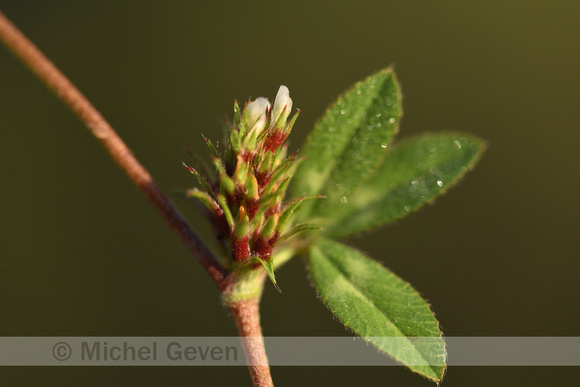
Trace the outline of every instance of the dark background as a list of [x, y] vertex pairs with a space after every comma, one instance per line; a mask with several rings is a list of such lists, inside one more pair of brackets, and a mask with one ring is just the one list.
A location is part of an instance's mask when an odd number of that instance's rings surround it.
[[[290, 139], [295, 150], [331, 101], [354, 82], [393, 63], [404, 92], [404, 114], [400, 137], [446, 129], [470, 132], [489, 141], [490, 147], [479, 165], [461, 184], [435, 204], [398, 223], [349, 241], [413, 284], [432, 304], [447, 336], [579, 336], [580, 331], [578, 270], [579, 188], [580, 3], [576, 1], [312, 1], [272, 2], [97, 1], [1, 1], [0, 7], [95, 104], [167, 193], [194, 185], [193, 177], [181, 165], [185, 146], [207, 156], [200, 134], [219, 139], [222, 119], [232, 113], [232, 101], [267, 95], [272, 101], [280, 84], [286, 84], [301, 115]], [[3, 48], [0, 52], [0, 336], [233, 336], [237, 331], [220, 301], [215, 285], [118, 167], [76, 118]], [[14, 368], [3, 368], [1, 385], [176, 385], [250, 385], [247, 369], [240, 367]], [[277, 272], [283, 295], [267, 285], [262, 304], [263, 331], [267, 336], [336, 336], [349, 335], [317, 299], [301, 260], [297, 259]], [[276, 367], [272, 372], [277, 386], [313, 385], [430, 386], [429, 382], [401, 367]], [[579, 367], [451, 367], [442, 386], [570, 385], [580, 377]], [[193, 207], [180, 201], [179, 205], [198, 231], [204, 227]]]

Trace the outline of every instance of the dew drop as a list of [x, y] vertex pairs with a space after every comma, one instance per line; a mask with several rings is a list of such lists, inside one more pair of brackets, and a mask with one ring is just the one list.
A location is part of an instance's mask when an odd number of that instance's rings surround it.
[[381, 117], [382, 113], [380, 113], [376, 115], [377, 119], [379, 117]]
[[345, 114], [345, 110], [344, 109], [340, 111], [340, 114], [343, 115]]
[[437, 184], [440, 188], [441, 187], [443, 186], [443, 182], [441, 180], [437, 180]]
[[394, 117], [390, 117], [392, 118], [389, 118], [389, 122], [391, 123], [395, 123], [396, 119]]
[[461, 149], [462, 145], [458, 140], [454, 140], [454, 142], [453, 142], [457, 148], [457, 149]]
[[386, 144], [381, 144], [381, 148], [386, 149], [388, 145]]
[[341, 198], [341, 202], [344, 204], [346, 204], [348, 202], [348, 198], [346, 196], [342, 196]]

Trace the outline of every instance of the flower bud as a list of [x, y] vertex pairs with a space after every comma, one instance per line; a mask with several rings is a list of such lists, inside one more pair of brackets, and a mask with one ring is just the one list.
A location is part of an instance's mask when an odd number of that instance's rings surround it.
[[260, 236], [263, 240], [267, 241], [271, 239], [274, 235], [276, 229], [278, 217], [276, 216], [270, 216], [266, 221], [263, 227], [260, 232]]
[[259, 187], [258, 182], [254, 174], [248, 174], [246, 181], [246, 183], [247, 197], [252, 199], [252, 200], [256, 201], [260, 198], [259, 193]]
[[[255, 100], [249, 103], [246, 108], [246, 115], [247, 129], [250, 130], [254, 128], [254, 127], [259, 121], [264, 125], [266, 121], [266, 110], [270, 108], [270, 104], [267, 98], [260, 97]], [[260, 132], [263, 130], [257, 130]]]
[[245, 186], [247, 176], [248, 174], [249, 167], [247, 163], [245, 163], [242, 157], [238, 156], [237, 161], [236, 170], [235, 168], [233, 179], [235, 183], [241, 187]]
[[[291, 112], [292, 108], [292, 100], [289, 96], [289, 90], [286, 86], [282, 85], [279, 89], [274, 103], [272, 112], [271, 125], [275, 125], [281, 118], [283, 126]], [[283, 117], [279, 116], [283, 113]]]
[[243, 216], [242, 218], [237, 221], [234, 230], [234, 234], [236, 239], [244, 239], [248, 238], [250, 229], [250, 224], [247, 216]]
[[235, 187], [236, 187], [235, 183], [233, 179], [226, 175], [225, 175], [220, 178], [220, 188], [223, 193], [227, 193], [229, 195], [233, 195], [235, 192]]

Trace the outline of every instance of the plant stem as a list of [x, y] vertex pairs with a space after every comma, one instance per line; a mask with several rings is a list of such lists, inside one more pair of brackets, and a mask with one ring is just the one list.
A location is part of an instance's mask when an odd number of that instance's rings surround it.
[[228, 306], [236, 323], [245, 353], [246, 359], [254, 387], [268, 387], [273, 385], [263, 340], [259, 318], [259, 298], [251, 298], [249, 299], [244, 299], [234, 302]]
[[259, 300], [265, 274], [254, 276], [252, 280], [232, 283], [227, 271], [219, 263], [215, 257], [200, 239], [180, 213], [163, 192], [146, 169], [140, 164], [120, 137], [96, 109], [64, 75], [51, 63], [33, 43], [29, 40], [0, 12], [0, 39], [13, 54], [35, 73], [58, 98], [72, 110], [102, 144], [115, 161], [138, 187], [171, 228], [187, 246], [214, 280], [222, 292], [222, 297], [235, 289], [235, 295], [242, 297], [230, 299], [227, 305], [232, 313], [241, 336], [251, 376], [255, 386], [273, 386], [264, 346], [259, 319]]
[[122, 168], [138, 187], [171, 228], [187, 246], [222, 290], [225, 285], [226, 272], [176, 208], [162, 191], [149, 173], [136, 159], [123, 141], [109, 124], [95, 108], [80, 92], [44, 55], [29, 39], [24, 36], [0, 11], [0, 39], [10, 51], [35, 73], [47, 86], [53, 92], [75, 113], [97, 139], [99, 139], [116, 163]]

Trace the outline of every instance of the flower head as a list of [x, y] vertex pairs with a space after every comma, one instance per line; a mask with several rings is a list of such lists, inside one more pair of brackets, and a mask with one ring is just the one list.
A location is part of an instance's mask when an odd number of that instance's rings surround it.
[[210, 211], [212, 215], [211, 221], [219, 233], [230, 262], [252, 267], [264, 266], [275, 284], [272, 267], [272, 253], [275, 247], [297, 232], [313, 227], [306, 225], [299, 225], [291, 228], [294, 213], [305, 198], [299, 198], [284, 203], [285, 194], [293, 174], [299, 162], [295, 154], [287, 155], [287, 146], [285, 142], [299, 113], [298, 112], [288, 121], [292, 108], [292, 103], [287, 86], [280, 86], [273, 106], [263, 96], [251, 101], [241, 110], [237, 102], [234, 103], [234, 120], [230, 124], [225, 148], [222, 152], [208, 140], [206, 140], [213, 154], [213, 162], [216, 172], [214, 177], [198, 172], [195, 168], [187, 167], [198, 179], [201, 189], [195, 188], [188, 191], [188, 196], [198, 198]]

